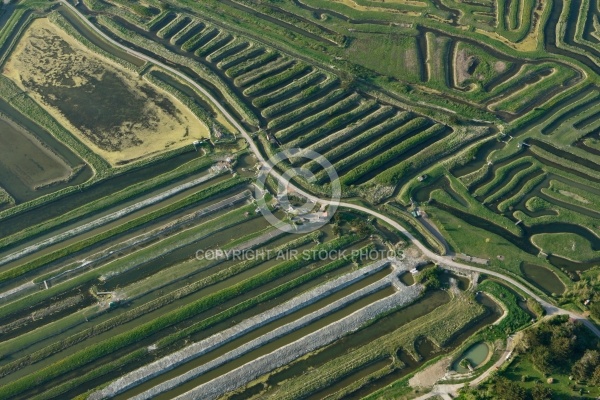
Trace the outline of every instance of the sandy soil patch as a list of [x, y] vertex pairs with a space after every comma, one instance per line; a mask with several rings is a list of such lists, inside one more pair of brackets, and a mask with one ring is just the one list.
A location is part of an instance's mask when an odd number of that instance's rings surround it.
[[94, 53], [44, 17], [33, 21], [8, 61], [3, 72], [50, 112], [64, 126], [72, 132], [94, 151], [115, 166], [188, 144], [197, 139], [208, 136], [208, 129], [184, 106], [173, 97], [148, 83], [134, 72], [124, 70], [121, 66]]
[[469, 72], [470, 63], [473, 61], [473, 57], [468, 56], [464, 49], [457, 52], [455, 59], [455, 64], [456, 82], [458, 86], [462, 86], [465, 81], [471, 77], [471, 75]]
[[585, 204], [590, 204], [590, 202], [585, 198], [577, 194], [564, 190], [559, 190], [559, 193], [567, 197], [569, 197], [575, 200]]
[[[352, 0], [332, 0], [341, 3], [356, 10], [364, 12], [367, 11], [373, 11], [389, 13], [394, 13], [412, 16], [420, 16], [422, 13], [411, 11], [406, 11], [389, 8], [373, 6], [364, 6], [359, 4]], [[401, 1], [394, 1], [391, 3], [411, 5], [416, 6], [422, 6], [425, 4], [421, 2], [410, 1], [408, 0], [404, 1], [400, 0]]]
[[494, 68], [495, 72], [500, 73], [504, 72], [506, 69], [506, 63], [502, 61], [497, 61], [496, 63], [495, 61]]
[[434, 364], [415, 374], [409, 381], [409, 385], [414, 388], [419, 387], [425, 388], [434, 386], [440, 379], [444, 378], [451, 364], [452, 359], [449, 356], [440, 360]]

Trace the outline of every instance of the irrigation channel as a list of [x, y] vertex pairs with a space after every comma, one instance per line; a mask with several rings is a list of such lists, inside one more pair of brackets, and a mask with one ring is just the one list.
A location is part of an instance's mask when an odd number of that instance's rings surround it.
[[[29, 227], [60, 216], [75, 208], [81, 207], [99, 198], [105, 197], [125, 189], [138, 182], [154, 179], [162, 174], [176, 169], [198, 157], [197, 152], [189, 151], [145, 167], [128, 171], [98, 182], [84, 190], [67, 194], [33, 209], [24, 211], [5, 219], [0, 226], [0, 236], [5, 237], [12, 235]], [[157, 190], [168, 184], [168, 182], [153, 187]]]
[[158, 195], [121, 209], [121, 210], [97, 219], [95, 221], [81, 225], [66, 232], [59, 234], [19, 251], [0, 258], [0, 266], [4, 265], [8, 263], [43, 249], [49, 246], [63, 241], [89, 231], [100, 226], [104, 225], [122, 218], [132, 213], [164, 200], [186, 190], [192, 188], [208, 181], [222, 173], [228, 172], [224, 169], [220, 171], [210, 173], [166, 191]]
[[[531, 226], [520, 224], [523, 235], [517, 236], [504, 228], [490, 222], [486, 219], [460, 210], [455, 207], [430, 199], [431, 192], [439, 188], [450, 194], [453, 199], [467, 207], [466, 201], [450, 187], [448, 179], [444, 178], [416, 192], [414, 198], [419, 202], [427, 202], [431, 205], [449, 213], [471, 225], [487, 230], [502, 237], [521, 249], [533, 255], [539, 255], [540, 249], [533, 245], [530, 238], [535, 235], [549, 233], [572, 233], [587, 239], [594, 250], [600, 250], [600, 239], [591, 231], [575, 223], [565, 222], [541, 222]], [[533, 212], [527, 209], [526, 202], [533, 197], [538, 197], [565, 209], [592, 218], [600, 218], [600, 212], [550, 197], [541, 190], [547, 189], [552, 181], [560, 182], [572, 187], [600, 195], [600, 191], [552, 172], [548, 172], [536, 168], [532, 173], [525, 175], [515, 187], [496, 200], [484, 205], [492, 212], [499, 213], [498, 206], [503, 200], [508, 199], [520, 192], [529, 181], [543, 174], [545, 176], [525, 196], [512, 206], [512, 212], [502, 214], [516, 224], [519, 219], [512, 213], [518, 211], [532, 217], [540, 217], [546, 215], [557, 215], [552, 209]], [[564, 171], [588, 180], [597, 180], [590, 176], [542, 158], [534, 151], [537, 147], [562, 157], [592, 170], [598, 171], [597, 165], [593, 162], [555, 148], [539, 140], [529, 139], [531, 147], [527, 147], [515, 156], [494, 164], [487, 172], [486, 176], [469, 189], [472, 194], [493, 182], [499, 170], [512, 164], [520, 159], [529, 157], [559, 171]], [[598, 260], [583, 262], [575, 262], [556, 255], [549, 255], [548, 259], [554, 266], [569, 272], [572, 278], [577, 279], [576, 271], [584, 271], [598, 264]], [[510, 171], [503, 179], [503, 183], [509, 182], [517, 175], [533, 165], [533, 161], [525, 161], [514, 167]], [[452, 172], [457, 176], [463, 176], [484, 167], [482, 161], [476, 161], [474, 165]], [[492, 151], [500, 146], [496, 144], [490, 144], [478, 155], [478, 159], [483, 160]], [[474, 196], [477, 201], [484, 202], [484, 197], [493, 196], [495, 192], [502, 189], [502, 183], [484, 196]]]
[[[175, 369], [184, 364], [239, 338], [247, 342], [232, 350], [187, 371], [159, 384], [132, 398], [147, 399], [164, 392], [173, 391], [169, 396], [186, 390], [184, 383], [232, 361], [237, 365], [243, 365], [223, 374], [219, 373], [214, 379], [181, 395], [180, 398], [196, 398], [211, 399], [242, 386], [263, 374], [282, 366], [305, 354], [331, 343], [351, 331], [355, 330], [380, 313], [403, 304], [407, 305], [416, 299], [423, 288], [417, 285], [407, 287], [399, 281], [398, 275], [412, 269], [415, 265], [391, 260], [383, 260], [324, 284], [283, 304], [220, 333], [182, 349], [119, 379], [104, 389], [90, 396], [91, 399], [100, 399], [114, 396], [169, 370]], [[329, 324], [298, 337], [292, 335], [288, 343], [275, 347], [274, 351], [260, 355], [253, 355], [246, 364], [242, 356], [275, 340], [316, 322], [358, 300], [380, 291], [384, 291], [382, 298], [369, 298], [360, 310], [354, 310], [343, 318], [334, 318]], [[300, 317], [296, 316], [292, 321], [280, 326], [272, 326], [262, 335], [254, 339], [247, 333], [293, 313], [348, 287], [342, 298]], [[358, 288], [352, 285], [372, 275], [377, 278], [374, 282]], [[383, 290], [394, 286], [391, 294]], [[194, 379], [194, 386], [199, 383]]]
[[[190, 196], [194, 196], [198, 190], [204, 191], [217, 184], [227, 184], [227, 175], [221, 175], [212, 180], [147, 207], [105, 225], [100, 226], [85, 233], [59, 243], [5, 265], [0, 269], [1, 273], [5, 273], [24, 264], [38, 263], [41, 259], [46, 258], [43, 263], [43, 270], [57, 269], [55, 267], [71, 264], [80, 264], [90, 259], [96, 253], [104, 250], [110, 246], [111, 241], [116, 240], [126, 241], [145, 232], [155, 229], [170, 220], [180, 218], [185, 214], [198, 210], [209, 205], [204, 201], [190, 205], [186, 205]], [[25, 274], [21, 277], [16, 277], [0, 285], [5, 293], [31, 280], [30, 274]], [[71, 230], [76, 227], [96, 220], [92, 218], [82, 219], [57, 230], [54, 234]], [[63, 249], [74, 249], [68, 256], [53, 261], [55, 254], [62, 254]], [[121, 252], [115, 252], [106, 260], [120, 256]], [[24, 247], [34, 245], [36, 238], [24, 245]], [[114, 213], [119, 208], [111, 208], [106, 214]], [[45, 240], [53, 235], [49, 234], [36, 240]], [[149, 221], [147, 215], [153, 215], [157, 217]], [[35, 272], [43, 271], [36, 267]], [[6, 299], [2, 295], [0, 302]], [[129, 225], [129, 229], [122, 229]], [[103, 216], [100, 212], [98, 217]]]
[[[505, 60], [514, 64], [513, 68], [506, 71], [491, 82], [486, 89], [488, 91], [508, 80], [517, 72], [519, 66], [525, 62], [538, 65], [550, 61], [558, 63], [568, 68], [573, 68], [569, 64], [561, 60], [549, 58], [523, 59], [514, 58], [482, 42], [431, 27], [419, 26], [418, 47], [421, 54], [421, 60], [426, 59], [422, 56], [427, 53], [427, 46], [425, 36], [428, 32], [438, 35], [448, 36], [455, 40], [459, 40], [474, 46], [484, 48], [487, 53], [500, 60]], [[575, 70], [577, 76], [571, 79], [563, 86], [554, 88], [544, 92], [545, 93], [514, 113], [496, 111], [497, 115], [509, 122], [515, 120], [529, 112], [539, 105], [544, 103], [566, 88], [572, 87], [584, 77], [580, 70]], [[369, 24], [374, 25], [390, 25], [389, 21], [362, 19], [354, 19], [335, 11], [316, 8], [305, 3], [301, 0], [292, 0], [297, 7], [310, 11], [315, 15], [329, 15], [353, 25]], [[555, 46], [553, 42], [548, 39], [556, 37], [545, 32], [546, 46], [553, 53], [564, 55], [574, 58], [596, 71], [600, 68], [588, 58], [580, 54], [563, 50]], [[438, 95], [452, 102], [456, 102], [486, 110], [486, 105], [476, 104], [454, 97], [438, 93]], [[456, 11], [444, 6], [440, 0], [434, 2], [439, 9], [453, 14], [450, 25], [458, 27]], [[560, 8], [557, 12], [554, 6], [551, 19], [554, 23], [555, 29], [560, 13]], [[421, 74], [426, 74], [427, 66], [421, 68]], [[545, 30], [552, 24], [547, 23]], [[571, 23], [569, 27], [576, 25]], [[422, 79], [427, 80], [423, 75]]]
[[[526, 286], [512, 278], [501, 273], [456, 262], [451, 257], [441, 256], [431, 251], [401, 225], [389, 217], [366, 207], [349, 203], [334, 201], [327, 199], [321, 199], [292, 184], [288, 185], [299, 195], [317, 204], [328, 205], [334, 205], [366, 213], [388, 224], [397, 230], [410, 240], [425, 256], [442, 265], [446, 265], [462, 270], [482, 273], [496, 277], [508, 283], [539, 302], [550, 316], [557, 313], [568, 314], [571, 318], [579, 320], [600, 337], [600, 330], [590, 321], [582, 315], [554, 306], [543, 299]], [[249, 134], [243, 127], [214, 96], [196, 82], [180, 71], [148, 56], [127, 48], [104, 34], [91, 22], [84, 17], [79, 11], [65, 0], [60, 1], [75, 12], [82, 21], [111, 43], [120, 48], [130, 52], [145, 60], [163, 68], [179, 77], [205, 95], [225, 116], [234, 127], [242, 134], [250, 149], [255, 155], [258, 161], [265, 169], [269, 170], [274, 178], [281, 182], [288, 183], [279, 172], [275, 170], [274, 166], [266, 160]]]
[[[384, 261], [354, 271], [348, 265], [340, 266], [326, 286], [316, 286], [317, 282], [305, 281], [286, 293], [275, 294], [266, 302], [242, 310], [233, 317], [242, 323], [231, 325], [231, 317], [220, 320], [215, 318], [231, 307], [257, 298], [264, 293], [275, 293], [278, 287], [314, 272], [304, 268], [288, 272], [252, 288], [234, 299], [226, 298], [216, 306], [202, 309], [187, 320], [181, 320], [127, 344], [110, 354], [60, 376], [59, 383], [66, 383], [91, 371], [95, 367], [118, 360], [134, 349], [146, 352], [144, 358], [127, 366], [125, 371], [134, 371], [121, 378], [134, 377], [130, 382], [119, 379], [119, 370], [110, 371], [107, 376], [117, 380], [103, 390], [113, 390], [108, 396], [145, 398], [160, 393], [159, 398], [211, 398], [246, 384], [248, 380], [264, 374], [282, 363], [286, 364], [301, 355], [328, 344], [357, 329], [378, 314], [413, 301], [422, 290], [418, 285], [406, 286], [406, 270], [415, 267], [408, 262]], [[255, 206], [245, 206], [226, 214], [233, 224], [222, 231], [205, 229], [203, 225], [175, 233], [164, 225], [152, 225], [153, 232], [168, 235], [156, 245], [145, 246], [146, 233], [138, 232], [141, 246], [135, 258], [124, 256], [109, 268], [101, 267], [91, 270], [75, 267], [36, 293], [38, 300], [50, 294], [64, 295], [63, 313], [74, 303], [85, 305], [84, 311], [68, 317], [70, 326], [55, 324], [43, 328], [47, 334], [14, 336], [10, 344], [2, 347], [3, 355], [0, 366], [4, 374], [12, 368], [17, 368], [0, 378], [0, 386], [10, 385], [13, 379], [19, 379], [88, 347], [134, 331], [143, 323], [146, 330], [154, 321], [200, 303], [216, 291], [239, 285], [267, 271], [270, 264], [238, 265], [226, 260], [214, 264], [207, 260], [186, 262], [191, 250], [201, 245], [207, 248], [217, 248], [228, 244], [228, 238], [244, 236], [244, 241], [239, 246], [251, 248], [265, 241], [285, 245], [289, 237], [281, 238], [271, 231], [264, 219], [243, 214], [254, 212]], [[368, 208], [348, 203], [340, 203], [344, 207], [372, 215], [405, 235], [428, 257], [442, 265], [499, 277], [540, 301], [549, 313], [564, 312], [543, 301], [524, 285], [499, 273], [461, 264], [431, 252], [394, 220]], [[68, 354], [55, 352], [35, 363], [16, 367], [29, 354], [47, 349], [56, 340], [68, 340], [81, 332], [80, 341], [69, 342]], [[99, 291], [113, 291], [113, 300], [132, 299], [128, 305], [103, 314], [102, 307], [110, 307], [107, 299], [91, 300], [88, 295], [100, 277]], [[272, 168], [242, 126], [224, 108], [220, 109], [229, 121], [241, 132], [263, 168]], [[202, 215], [241, 198], [237, 193], [190, 211]], [[219, 108], [219, 103], [197, 83], [174, 70], [169, 71], [195, 87]], [[296, 192], [318, 204], [333, 205], [333, 201], [319, 199], [294, 186]], [[44, 390], [55, 390], [47, 380], [24, 395], [42, 394]], [[189, 327], [193, 333], [188, 336], [195, 343], [182, 349], [184, 336], [178, 336]], [[430, 355], [431, 344], [426, 341], [416, 347], [425, 355]], [[203, 278], [182, 288], [178, 283], [192, 276]], [[70, 390], [92, 389], [97, 386], [92, 379], [82, 387]], [[196, 326], [208, 319], [218, 322], [200, 329]], [[121, 323], [110, 330], [112, 318], [123, 318]], [[345, 246], [361, 247], [366, 244], [359, 239]], [[162, 366], [169, 370], [164, 374], [158, 374], [151, 369]], [[130, 237], [117, 244], [126, 252]], [[86, 256], [104, 257], [103, 248]], [[156, 273], [146, 278], [139, 266]], [[142, 308], [162, 304], [153, 308], [148, 307], [134, 317], [128, 317]], [[180, 214], [176, 224], [190, 221]], [[297, 247], [311, 247], [313, 238]], [[75, 298], [77, 288], [87, 299]], [[380, 359], [366, 371], [382, 366]], [[318, 270], [324, 264], [306, 262]], [[280, 173], [274, 170], [272, 175], [282, 182]], [[165, 343], [178, 337], [171, 348]], [[213, 282], [213, 275], [219, 275], [220, 281]], [[146, 210], [141, 208], [125, 216]], [[590, 328], [595, 329], [587, 320], [583, 320]], [[296, 292], [304, 295], [292, 298]], [[105, 397], [101, 390], [97, 397]]]

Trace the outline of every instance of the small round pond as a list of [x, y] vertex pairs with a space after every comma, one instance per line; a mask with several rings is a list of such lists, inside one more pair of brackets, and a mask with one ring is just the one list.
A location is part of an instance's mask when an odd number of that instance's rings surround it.
[[470, 347], [453, 363], [452, 368], [455, 371], [459, 373], [468, 373], [470, 370], [466, 364], [463, 360], [467, 360], [469, 365], [474, 369], [478, 367], [484, 363], [487, 359], [490, 351], [490, 348], [488, 344], [484, 342], [480, 342]]

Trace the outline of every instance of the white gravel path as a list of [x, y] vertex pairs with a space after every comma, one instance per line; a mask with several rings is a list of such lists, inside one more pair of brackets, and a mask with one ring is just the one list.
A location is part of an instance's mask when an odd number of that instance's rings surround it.
[[[385, 259], [335, 279], [280, 305], [258, 315], [243, 321], [232, 327], [138, 369], [118, 379], [103, 389], [92, 394], [89, 399], [102, 399], [114, 396], [209, 352], [250, 332], [268, 323], [288, 315], [336, 292], [391, 265], [393, 260]], [[391, 284], [397, 273], [405, 269], [404, 264], [400, 264], [395, 267], [394, 273], [360, 290], [321, 309], [258, 338], [204, 365], [174, 379], [167, 381], [134, 398], [144, 399], [165, 391], [234, 359], [277, 338], [300, 328], [342, 307], [348, 303]], [[420, 288], [415, 288], [398, 293], [408, 301], [419, 294]], [[369, 319], [377, 315], [370, 313]]]
[[119, 219], [134, 212], [164, 200], [184, 191], [199, 185], [225, 172], [221, 171], [207, 174], [189, 182], [187, 182], [149, 198], [126, 207], [120, 210], [107, 215], [90, 222], [56, 235], [18, 251], [10, 254], [0, 259], [0, 266], [1, 266], [43, 249], [91, 230]]
[[[216, 399], [228, 392], [241, 387], [255, 379], [275, 369], [285, 365], [302, 356], [319, 348], [334, 342], [349, 333], [357, 330], [367, 322], [380, 314], [399, 306], [409, 304], [415, 300], [421, 292], [421, 286], [414, 285], [369, 305], [296, 341], [258, 358], [189, 391], [175, 398], [177, 400], [193, 400], [198, 399], [209, 400]], [[188, 374], [190, 379], [213, 368], [212, 364], [216, 364], [222, 360], [218, 359], [199, 368], [172, 380], [175, 385], [185, 382]], [[243, 353], [243, 347], [251, 346], [252, 342], [221, 357], [223, 362], [232, 361]], [[255, 340], [257, 348], [269, 342], [271, 333]], [[162, 391], [153, 392], [158, 386], [147, 392], [146, 397], [134, 397], [134, 399], [146, 399]], [[323, 309], [313, 313], [317, 319], [322, 317]], [[380, 286], [385, 279], [369, 286]], [[191, 376], [193, 372], [195, 376]]]

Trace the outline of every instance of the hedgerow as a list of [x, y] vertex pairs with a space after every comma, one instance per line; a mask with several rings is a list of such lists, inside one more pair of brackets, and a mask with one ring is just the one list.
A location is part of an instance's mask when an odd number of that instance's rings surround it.
[[[365, 147], [358, 145], [360, 150], [352, 153], [335, 164], [336, 170], [341, 174], [351, 166], [365, 159], [369, 158], [386, 149], [392, 146], [401, 139], [412, 134], [424, 126], [419, 122], [412, 122], [416, 120], [413, 120], [406, 124], [399, 127], [388, 133], [386, 133], [374, 142]], [[404, 113], [406, 117], [399, 121], [404, 122], [410, 117]], [[378, 133], [374, 137], [380, 136]]]
[[[343, 98], [347, 93], [345, 89], [337, 89], [319, 98], [313, 102], [308, 102], [309, 96], [316, 94], [315, 91], [303, 93], [304, 98], [300, 104], [306, 104], [298, 108], [294, 108], [295, 101], [283, 107], [289, 111], [281, 116], [270, 120], [267, 127], [270, 129], [277, 129], [287, 125], [303, 118], [309, 113], [320, 110], [327, 107]], [[300, 101], [299, 99], [295, 99], [296, 101]]]
[[[282, 101], [274, 103], [263, 110], [261, 113], [265, 118], [272, 118], [284, 113], [287, 110], [293, 110], [306, 104], [319, 96], [322, 96], [324, 91], [328, 91], [331, 90], [339, 84], [339, 81], [335, 79], [326, 79], [326, 80], [316, 85], [312, 85], [298, 92], [298, 94], [292, 96]], [[298, 80], [294, 80], [293, 82], [285, 86], [289, 89], [293, 89], [288, 91], [288, 95], [295, 92], [295, 89], [298, 85]]]
[[[310, 263], [312, 259], [301, 259], [288, 261], [246, 280], [215, 293], [178, 308], [130, 330], [89, 346], [85, 349], [65, 357], [61, 360], [21, 378], [15, 380], [0, 387], [0, 397], [7, 398], [19, 395], [33, 387], [42, 384], [126, 347], [133, 345], [150, 336], [162, 330], [194, 316], [201, 312], [211, 309], [224, 302], [290, 273]], [[349, 245], [357, 240], [357, 236], [345, 236], [327, 243], [316, 246], [314, 255], [320, 251], [332, 251]]]
[[253, 57], [226, 70], [226, 75], [231, 78], [237, 78], [244, 74], [248, 72], [256, 69], [274, 60], [280, 56], [279, 52], [268, 49], [265, 52], [257, 56]]
[[207, 58], [208, 61], [214, 63], [218, 63], [222, 60], [234, 54], [237, 55], [241, 52], [251, 47], [251, 44], [246, 40], [239, 37], [235, 37], [231, 42], [210, 54]]
[[234, 79], [234, 84], [239, 87], [246, 87], [281, 71], [293, 65], [294, 61], [286, 57], [280, 57], [269, 63], [255, 69], [250, 70], [244, 74]]
[[241, 51], [228, 55], [222, 59], [217, 63], [217, 67], [223, 70], [227, 70], [244, 62], [245, 61], [250, 60], [266, 52], [265, 49], [252, 42], [249, 47]]
[[283, 141], [287, 141], [297, 136], [302, 131], [304, 131], [332, 117], [337, 114], [346, 110], [353, 106], [360, 101], [360, 95], [357, 93], [352, 93], [351, 95], [318, 113], [299, 121], [288, 127], [276, 133], [276, 137]]
[[304, 90], [308, 90], [320, 81], [325, 80], [329, 81], [333, 79], [337, 80], [336, 78], [330, 75], [326, 75], [320, 71], [314, 71], [296, 80], [292, 83], [267, 94], [253, 98], [252, 104], [258, 108], [264, 108], [272, 105], [276, 105], [280, 100], [300, 92]]
[[191, 21], [182, 29], [176, 33], [171, 37], [170, 42], [178, 46], [182, 46], [188, 40], [193, 37], [194, 33], [202, 28], [203, 24], [194, 18], [190, 17]]
[[179, 32], [189, 24], [191, 20], [191, 18], [185, 15], [178, 15], [176, 18], [160, 30], [157, 32], [157, 36], [163, 38], [167, 38], [169, 39]]
[[[327, 152], [331, 149], [335, 150], [338, 144], [346, 141], [380, 123], [386, 118], [390, 118], [395, 112], [394, 108], [387, 106], [383, 106], [376, 108], [378, 105], [376, 101], [367, 101], [352, 112], [358, 111], [360, 116], [364, 110], [368, 115], [338, 131], [329, 134], [312, 145], [311, 149], [319, 153]], [[290, 146], [298, 147], [318, 137], [321, 133], [318, 128], [290, 142]], [[338, 118], [345, 118], [344, 115], [333, 119], [323, 126], [337, 128]], [[316, 166], [316, 162], [307, 166], [312, 171]]]
[[301, 62], [297, 62], [292, 68], [275, 75], [269, 76], [265, 79], [258, 82], [244, 90], [244, 95], [249, 96], [256, 96], [287, 82], [293, 79], [299, 75], [308, 71], [313, 68]]
[[[342, 182], [348, 186], [368, 173], [384, 165], [390, 161], [398, 159], [403, 154], [427, 139], [439, 133], [434, 129], [430, 129], [424, 131], [413, 137], [396, 145], [383, 153], [366, 161], [362, 164], [354, 168], [341, 178]], [[411, 129], [419, 129], [426, 126], [429, 122], [429, 120], [422, 118], [418, 118], [411, 121]]]
[[193, 52], [204, 42], [205, 38], [217, 34], [218, 30], [202, 22], [198, 23], [203, 27], [201, 31], [192, 36], [181, 45], [181, 49], [187, 52]]
[[213, 38], [200, 46], [195, 52], [194, 54], [201, 57], [206, 57], [229, 43], [233, 40], [233, 36], [227, 32], [221, 30], [218, 35]]

